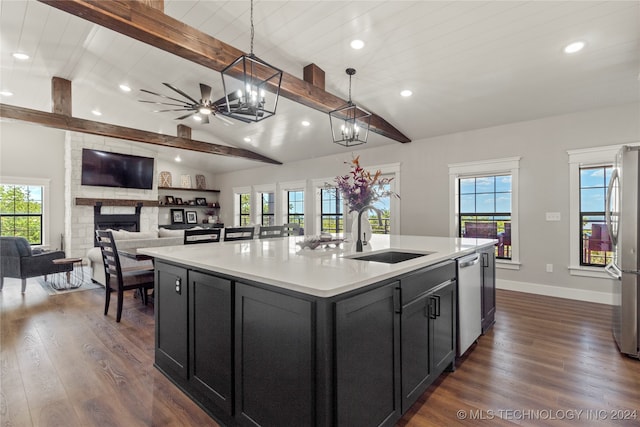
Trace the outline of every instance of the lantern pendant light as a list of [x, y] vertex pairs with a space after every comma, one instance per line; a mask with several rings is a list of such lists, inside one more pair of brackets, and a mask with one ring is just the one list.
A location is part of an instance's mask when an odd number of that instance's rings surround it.
[[366, 143], [368, 137], [371, 115], [368, 111], [356, 106], [351, 99], [351, 81], [352, 77], [357, 71], [352, 68], [347, 68], [346, 73], [349, 77], [349, 94], [348, 103], [344, 106], [330, 112], [329, 115], [332, 132], [333, 142], [346, 147], [350, 147]]
[[275, 116], [283, 72], [258, 58], [253, 54], [254, 34], [253, 11], [253, 0], [251, 0], [251, 42], [249, 55], [242, 55], [221, 71], [225, 96], [225, 102], [219, 105], [222, 114], [245, 122], [258, 122], [274, 115]]

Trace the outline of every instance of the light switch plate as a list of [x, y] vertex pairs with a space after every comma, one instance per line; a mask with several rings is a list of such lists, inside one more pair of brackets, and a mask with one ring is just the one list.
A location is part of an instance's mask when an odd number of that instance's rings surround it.
[[561, 219], [561, 213], [559, 212], [546, 212], [546, 221], [560, 221]]

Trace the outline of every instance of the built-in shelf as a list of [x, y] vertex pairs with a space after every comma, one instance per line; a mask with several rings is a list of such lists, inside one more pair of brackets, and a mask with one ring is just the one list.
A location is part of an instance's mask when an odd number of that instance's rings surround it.
[[182, 204], [161, 204], [160, 207], [181, 208], [197, 208], [214, 209], [218, 209], [221, 207], [219, 206], [198, 205]]
[[158, 190], [179, 191], [205, 192], [218, 193], [220, 192], [220, 190], [212, 189], [202, 189], [192, 188], [172, 187], [158, 187]]
[[141, 203], [145, 207], [155, 207], [159, 206], [158, 200], [150, 200], [128, 199], [116, 199], [94, 198], [75, 198], [75, 204], [79, 206], [94, 206], [99, 203], [103, 206], [136, 206]]

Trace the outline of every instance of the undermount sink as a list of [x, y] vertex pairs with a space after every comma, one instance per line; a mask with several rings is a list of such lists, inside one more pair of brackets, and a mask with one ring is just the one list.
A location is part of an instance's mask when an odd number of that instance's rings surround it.
[[346, 256], [345, 258], [358, 260], [393, 264], [432, 254], [433, 252], [422, 252], [418, 253], [414, 252], [406, 252], [390, 250], [388, 251], [383, 251], [374, 253], [362, 254]]

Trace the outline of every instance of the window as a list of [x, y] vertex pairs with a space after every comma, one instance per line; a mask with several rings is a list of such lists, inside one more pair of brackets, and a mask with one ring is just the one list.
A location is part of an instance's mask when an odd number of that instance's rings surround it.
[[321, 228], [321, 232], [334, 233], [341, 233], [344, 231], [343, 216], [343, 204], [341, 194], [335, 189], [320, 188], [321, 211], [320, 216]]
[[450, 236], [489, 238], [498, 240], [496, 247], [496, 267], [515, 270], [520, 269], [519, 254], [518, 187], [520, 157], [509, 158], [454, 164], [449, 164], [450, 190]]
[[250, 197], [250, 193], [240, 193], [238, 198], [239, 202], [239, 226], [246, 226], [250, 225], [251, 221], [250, 216], [251, 210]]
[[304, 190], [296, 190], [294, 191], [287, 191], [287, 223], [294, 223], [299, 224], [302, 229], [304, 226]]
[[490, 176], [467, 177], [458, 179], [459, 187], [458, 191], [459, 197], [459, 226], [458, 235], [462, 237], [498, 239], [496, 246], [496, 258], [511, 259], [511, 207], [512, 179], [511, 175], [492, 175]]
[[611, 166], [621, 145], [611, 146], [595, 147], [584, 149], [568, 150], [569, 160], [569, 231], [570, 259], [569, 270], [571, 275], [610, 279], [603, 267], [610, 261], [611, 253], [606, 226], [604, 226], [604, 215], [607, 186], [612, 172]]
[[605, 221], [605, 207], [606, 193], [613, 169], [611, 164], [602, 166], [580, 167], [580, 213], [579, 217], [580, 225], [580, 265], [604, 267], [612, 260], [613, 250]]
[[[381, 212], [381, 224], [375, 211], [368, 211], [368, 219], [371, 225], [373, 234], [390, 234], [391, 230], [391, 204], [392, 196], [385, 196], [374, 203], [374, 207], [378, 208]], [[392, 182], [383, 186], [385, 192], [386, 191], [393, 190], [392, 186], [393, 182]], [[384, 174], [381, 178], [385, 178]], [[387, 176], [388, 178], [392, 176]]]
[[271, 192], [265, 192], [261, 194], [261, 225], [266, 226], [270, 226], [275, 225], [275, 194]]
[[5, 236], [18, 236], [26, 238], [31, 245], [39, 245], [43, 244], [44, 199], [45, 187], [40, 185], [0, 184], [0, 235]]

